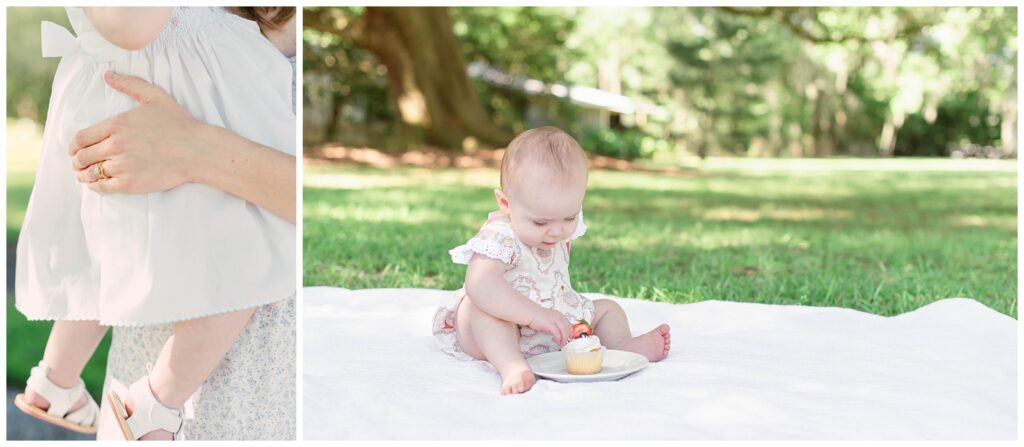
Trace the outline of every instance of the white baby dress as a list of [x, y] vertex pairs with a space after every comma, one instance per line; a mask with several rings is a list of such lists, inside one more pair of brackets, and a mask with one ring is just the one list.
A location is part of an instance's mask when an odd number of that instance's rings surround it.
[[[559, 242], [551, 249], [528, 246], [515, 236], [508, 215], [493, 211], [476, 235], [466, 243], [449, 251], [452, 261], [459, 264], [467, 264], [476, 253], [506, 264], [506, 270], [503, 277], [515, 290], [541, 306], [559, 311], [573, 324], [581, 320], [593, 321], [594, 303], [573, 290], [568, 271], [569, 264], [570, 242], [583, 235], [586, 230], [581, 211], [576, 230], [569, 240]], [[442, 351], [464, 360], [471, 359], [462, 349], [458, 342], [455, 330], [458, 307], [466, 295], [463, 287], [438, 308], [433, 318], [432, 331], [436, 343]], [[557, 351], [561, 348], [550, 334], [536, 331], [526, 326], [520, 328], [520, 349], [525, 357]]]
[[205, 185], [190, 183], [159, 193], [132, 195], [95, 193], [75, 180], [67, 150], [74, 133], [138, 105], [133, 99], [107, 86], [102, 77], [107, 70], [137, 76], [164, 89], [196, 119], [229, 129], [242, 137], [289, 154], [295, 154], [295, 117], [291, 107], [291, 70], [286, 59], [260, 32], [257, 25], [219, 8], [175, 8], [160, 35], [144, 49], [128, 52], [109, 43], [98, 34], [80, 8], [66, 8], [76, 36], [49, 22], [43, 25], [43, 56], [62, 56], [54, 81], [35, 183], [18, 242], [16, 278], [16, 306], [28, 319], [97, 320], [104, 325], [139, 325], [172, 322], [253, 307], [289, 298], [295, 291], [295, 225], [240, 198]]

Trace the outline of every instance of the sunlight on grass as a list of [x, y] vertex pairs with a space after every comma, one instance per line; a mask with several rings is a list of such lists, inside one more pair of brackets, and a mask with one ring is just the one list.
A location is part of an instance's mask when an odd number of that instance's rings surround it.
[[304, 183], [306, 187], [329, 188], [356, 189], [402, 187], [420, 185], [427, 181], [433, 185], [447, 185], [498, 186], [492, 170], [486, 169], [468, 169], [464, 171], [437, 171], [426, 169], [408, 168], [403, 170], [401, 176], [390, 175], [385, 171], [362, 169], [358, 171], [363, 175], [353, 176], [338, 176], [333, 174], [333, 170], [327, 166], [307, 164], [304, 170]]
[[710, 170], [734, 170], [752, 174], [771, 174], [785, 171], [794, 175], [818, 175], [824, 172], [858, 171], [881, 172], [1016, 172], [1016, 160], [965, 159], [957, 160], [934, 158], [900, 158], [886, 159], [834, 158], [824, 159], [806, 158], [800, 159], [766, 158], [759, 159], [711, 157], [704, 163], [703, 168]]
[[449, 219], [438, 210], [431, 210], [419, 208], [412, 208], [408, 206], [383, 208], [369, 207], [355, 207], [333, 206], [321, 203], [312, 206], [304, 213], [309, 217], [339, 220], [348, 220], [365, 223], [398, 222], [406, 224], [420, 224], [428, 222], [443, 222]]
[[1016, 231], [1017, 227], [1017, 219], [1012, 217], [1004, 216], [990, 216], [968, 215], [955, 215], [947, 219], [953, 225], [969, 228], [976, 228], [983, 229], [988, 227], [1001, 228], [1008, 231]]
[[846, 219], [850, 217], [850, 212], [842, 210], [828, 210], [812, 208], [797, 209], [793, 208], [783, 209], [762, 209], [756, 210], [737, 208], [715, 208], [704, 211], [701, 217], [707, 220], [754, 222], [764, 219], [796, 221], [830, 219]]

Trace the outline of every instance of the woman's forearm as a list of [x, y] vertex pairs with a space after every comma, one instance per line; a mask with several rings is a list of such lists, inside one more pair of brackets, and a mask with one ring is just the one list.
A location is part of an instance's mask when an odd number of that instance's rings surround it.
[[187, 165], [186, 176], [190, 181], [207, 185], [240, 197], [292, 223], [296, 223], [296, 157], [253, 142], [226, 129], [211, 125], [203, 125], [198, 137], [202, 143], [195, 145]]
[[145, 47], [160, 34], [171, 15], [172, 8], [166, 7], [86, 7], [85, 14], [94, 27], [104, 39], [121, 48], [134, 51]]

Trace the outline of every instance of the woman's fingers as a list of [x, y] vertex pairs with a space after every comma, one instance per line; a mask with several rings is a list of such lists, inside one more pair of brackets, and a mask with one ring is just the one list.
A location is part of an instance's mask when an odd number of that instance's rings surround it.
[[[103, 79], [113, 88], [133, 98], [141, 104], [145, 104], [169, 97], [164, 90], [137, 77], [120, 75], [108, 70]], [[117, 123], [124, 123], [124, 113], [109, 118], [97, 124], [76, 133], [68, 149], [68, 153], [73, 157], [80, 152], [108, 139], [114, 133], [114, 129]], [[75, 165], [79, 169], [96, 161], [96, 158], [83, 160], [87, 163]]]
[[[145, 104], [169, 97], [164, 90], [137, 77], [120, 75], [108, 70], [103, 79], [113, 88], [133, 98], [141, 104]], [[97, 124], [76, 133], [68, 149], [69, 154], [73, 157], [80, 152], [98, 143], [106, 141], [114, 133], [114, 129], [118, 122], [124, 124], [124, 113], [109, 118]], [[96, 161], [92, 159], [92, 162], [75, 166], [80, 168]]]
[[137, 77], [118, 74], [112, 71], [107, 71], [104, 76], [105, 81], [110, 87], [131, 97], [141, 104], [146, 104], [168, 96], [166, 92], [161, 88], [156, 86]]
[[125, 183], [123, 179], [115, 177], [110, 179], [100, 180], [85, 184], [89, 189], [96, 192], [105, 193], [122, 193], [126, 192]]
[[68, 150], [69, 155], [73, 157], [80, 151], [85, 148], [92, 146], [107, 139], [111, 134], [113, 130], [115, 116], [102, 121], [92, 126], [77, 132], [70, 143]]
[[72, 165], [74, 169], [83, 169], [93, 164], [111, 157], [112, 153], [113, 140], [108, 138], [98, 143], [83, 148], [76, 152], [72, 157]]
[[102, 164], [103, 172], [108, 178], [119, 177], [122, 173], [120, 167], [116, 160], [103, 160], [103, 161], [92, 164], [84, 168], [75, 171], [76, 180], [82, 183], [90, 183], [102, 180], [104, 180], [100, 177], [98, 165]]
[[75, 173], [76, 180], [81, 183], [91, 183], [96, 181], [99, 179], [95, 172], [94, 168], [91, 166], [85, 169], [76, 170]]

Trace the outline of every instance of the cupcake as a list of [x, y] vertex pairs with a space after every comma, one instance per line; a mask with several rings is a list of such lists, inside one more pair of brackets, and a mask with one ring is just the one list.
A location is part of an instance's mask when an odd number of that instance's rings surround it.
[[583, 375], [596, 374], [602, 370], [603, 357], [605, 349], [600, 343], [599, 337], [592, 335], [584, 335], [573, 340], [564, 346], [562, 350], [565, 354], [566, 369], [570, 374], [577, 375]]

